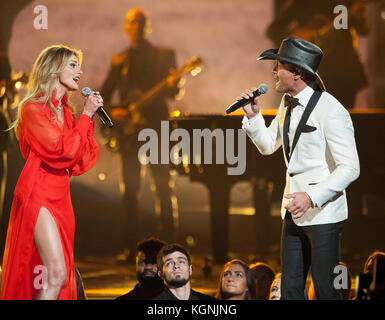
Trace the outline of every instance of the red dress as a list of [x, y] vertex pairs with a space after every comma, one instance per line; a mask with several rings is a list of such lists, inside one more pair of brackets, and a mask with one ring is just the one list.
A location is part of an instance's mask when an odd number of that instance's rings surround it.
[[[57, 299], [77, 299], [73, 251], [75, 224], [70, 194], [70, 176], [79, 175], [91, 169], [97, 161], [99, 149], [94, 137], [94, 125], [89, 116], [82, 114], [77, 121], [67, 104], [67, 100], [64, 95], [62, 102], [64, 113], [64, 125], [58, 120], [54, 119], [54, 113], [47, 105], [34, 102], [28, 102], [23, 106], [19, 128], [19, 145], [26, 162], [16, 185], [9, 223], [3, 260], [1, 280], [1, 299], [35, 299], [43, 284], [43, 266], [34, 243], [34, 230], [39, 211], [42, 206], [48, 209], [55, 221], [60, 234], [65, 260], [67, 272], [67, 279]], [[58, 100], [52, 99], [53, 105], [58, 106]]]

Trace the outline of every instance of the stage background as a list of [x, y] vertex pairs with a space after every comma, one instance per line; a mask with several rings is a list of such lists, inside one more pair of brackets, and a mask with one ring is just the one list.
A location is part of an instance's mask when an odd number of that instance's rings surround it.
[[[204, 62], [204, 71], [196, 77], [187, 76], [186, 93], [182, 100], [170, 103], [170, 111], [179, 110], [183, 113], [198, 114], [223, 114], [228, 105], [232, 103], [241, 91], [266, 83], [270, 89], [262, 98], [264, 109], [275, 109], [280, 96], [275, 93], [271, 71], [272, 61], [256, 62], [256, 58], [262, 51], [274, 47], [264, 33], [273, 18], [273, 0], [133, 0], [44, 0], [32, 2], [19, 13], [12, 26], [12, 34], [9, 46], [9, 56], [14, 72], [22, 71], [29, 73], [34, 60], [42, 49], [53, 44], [65, 44], [82, 50], [84, 54], [82, 85], [97, 89], [101, 86], [109, 69], [111, 57], [127, 48], [129, 41], [123, 30], [125, 13], [133, 7], [140, 7], [148, 13], [152, 29], [149, 40], [155, 44], [175, 49], [179, 67], [192, 56], [201, 56]], [[79, 253], [100, 254], [115, 252], [121, 248], [121, 225], [123, 218], [120, 200], [120, 157], [101, 146], [100, 159], [94, 168], [85, 175], [73, 178], [72, 183], [73, 200], [77, 219], [77, 249]], [[208, 191], [201, 183], [191, 183], [187, 177], [174, 176], [179, 222], [184, 239], [191, 235], [189, 244], [206, 252], [210, 251]], [[232, 215], [230, 226], [231, 249], [254, 250], [253, 226], [250, 216]], [[150, 220], [156, 212], [156, 203], [151, 192], [148, 174], [144, 172], [142, 190], [140, 196], [140, 207], [148, 214], [142, 217], [144, 223]], [[249, 183], [240, 183], [233, 190], [231, 198], [241, 200], [245, 207], [253, 205]], [[48, 30], [35, 30], [33, 23], [35, 18], [34, 7], [44, 4], [48, 10]], [[359, 93], [355, 108], [375, 107], [368, 103], [368, 88]], [[367, 38], [359, 38], [359, 51], [367, 67], [369, 58]], [[274, 217], [274, 227], [271, 231], [279, 241], [280, 218]], [[82, 97], [78, 92], [73, 94], [72, 101], [81, 107]], [[101, 142], [102, 136], [97, 132], [97, 139]]]

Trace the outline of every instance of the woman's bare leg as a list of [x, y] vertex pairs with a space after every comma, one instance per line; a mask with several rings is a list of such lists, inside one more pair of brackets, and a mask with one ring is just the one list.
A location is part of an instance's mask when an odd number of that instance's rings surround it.
[[34, 236], [34, 242], [43, 264], [46, 269], [46, 284], [44, 284], [37, 297], [38, 300], [53, 300], [57, 298], [63, 285], [64, 285], [67, 277], [67, 273], [61, 239], [56, 223], [50, 212], [45, 207], [41, 207], [35, 227]]

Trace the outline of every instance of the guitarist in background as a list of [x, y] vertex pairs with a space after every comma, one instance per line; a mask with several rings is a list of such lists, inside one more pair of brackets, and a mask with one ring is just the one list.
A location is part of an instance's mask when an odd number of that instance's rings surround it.
[[[141, 112], [142, 120], [146, 121], [146, 127], [156, 130], [160, 137], [160, 125], [162, 120], [168, 120], [169, 115], [167, 103], [167, 99], [173, 99], [178, 93], [180, 76], [175, 73], [176, 64], [174, 50], [153, 46], [146, 38], [148, 31], [148, 20], [146, 14], [140, 9], [135, 8], [127, 12], [126, 16], [125, 31], [130, 39], [130, 45], [128, 49], [112, 57], [111, 68], [101, 90], [106, 106], [110, 103], [113, 93], [117, 90], [121, 104], [120, 108], [113, 108], [108, 111], [117, 128], [122, 127], [124, 122], [133, 121], [132, 126], [136, 126], [134, 121], [126, 119], [127, 105], [139, 99], [142, 94], [167, 77], [167, 85], [147, 103], [145, 109]], [[138, 133], [127, 135], [122, 134], [118, 137], [120, 146], [119, 151], [121, 155], [123, 180], [125, 185], [124, 200], [127, 228], [125, 232], [127, 249], [123, 252], [127, 261], [134, 262], [135, 256], [136, 244], [140, 236], [138, 221], [139, 214], [138, 209], [137, 195], [140, 185], [140, 169], [141, 165], [138, 159], [138, 152], [140, 145], [138, 141]], [[157, 224], [157, 236], [167, 241], [173, 241], [174, 226], [172, 212], [169, 166], [164, 164], [149, 164], [152, 180], [156, 186], [156, 192], [160, 199], [160, 207], [161, 211], [160, 220]]]
[[[324, 52], [323, 62], [318, 72], [323, 75], [323, 80], [327, 91], [333, 95], [347, 108], [353, 108], [357, 92], [367, 86], [368, 82], [362, 61], [358, 51], [357, 35], [367, 36], [371, 28], [367, 11], [367, 0], [315, 0], [311, 1], [305, 0], [276, 0], [276, 17], [267, 30], [267, 36], [278, 46], [284, 37], [293, 36], [302, 38], [318, 45]], [[344, 5], [348, 10], [348, 29], [335, 29], [333, 23], [335, 18], [338, 14], [332, 13], [336, 5]]]

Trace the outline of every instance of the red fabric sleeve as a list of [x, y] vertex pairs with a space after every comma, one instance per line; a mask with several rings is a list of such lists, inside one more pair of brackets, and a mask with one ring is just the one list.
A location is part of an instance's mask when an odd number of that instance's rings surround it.
[[82, 158], [76, 164], [72, 169], [72, 173], [71, 174], [76, 176], [84, 173], [91, 169], [95, 164], [98, 158], [99, 152], [99, 147], [94, 137], [94, 130], [95, 122], [90, 124], [87, 134], [87, 136], [84, 148], [85, 149]]
[[[82, 174], [83, 170], [89, 168], [96, 162], [95, 155], [95, 148], [98, 149], [96, 142], [89, 137], [90, 131], [90, 117], [82, 113], [76, 125], [71, 125], [63, 131], [56, 122], [51, 111], [47, 106], [37, 103], [29, 102], [23, 106], [21, 118], [21, 123], [25, 140], [36, 155], [44, 162], [51, 167], [58, 169], [75, 169], [75, 173]], [[91, 166], [84, 161], [93, 160], [93, 164]], [[71, 121], [70, 117], [66, 117], [65, 121]], [[90, 150], [94, 150], [91, 155], [87, 154]], [[89, 144], [92, 140], [92, 146]], [[98, 152], [96, 150], [96, 158]], [[73, 122], [75, 121], [73, 116]]]

